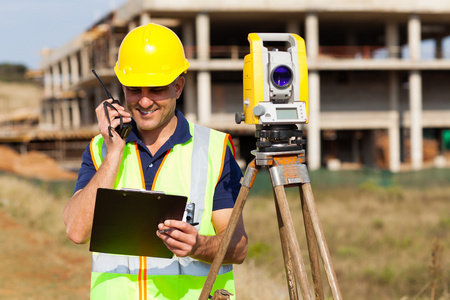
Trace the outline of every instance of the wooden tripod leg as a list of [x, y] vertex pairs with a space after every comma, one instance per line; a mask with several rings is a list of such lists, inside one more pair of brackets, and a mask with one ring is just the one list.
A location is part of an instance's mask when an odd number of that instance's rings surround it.
[[302, 295], [304, 300], [311, 300], [313, 299], [309, 285], [308, 278], [303, 260], [295, 231], [286, 196], [284, 186], [280, 185], [274, 187], [277, 202], [280, 210], [280, 214], [285, 228], [288, 245], [283, 245], [283, 247], [289, 247], [289, 252], [292, 257], [294, 269], [297, 279], [299, 282]]
[[207, 300], [210, 295], [213, 286], [218, 273], [223, 261], [229, 245], [244, 207], [246, 201], [251, 188], [252, 187], [258, 171], [255, 167], [255, 159], [248, 166], [242, 184], [241, 188], [234, 207], [227, 226], [225, 230], [216, 255], [214, 259], [199, 298], [199, 300]]
[[327, 246], [325, 237], [319, 218], [312, 191], [310, 183], [305, 183], [301, 186], [304, 197], [303, 198], [309, 211], [309, 213], [319, 249], [320, 251], [323, 263], [334, 300], [338, 300], [342, 299], [342, 297], [338, 284], [336, 276], [331, 260], [329, 250]]
[[323, 300], [324, 298], [323, 287], [322, 283], [318, 251], [316, 239], [310, 215], [308, 208], [305, 203], [303, 193], [300, 185], [299, 189], [302, 209], [306, 237], [308, 248], [309, 256], [311, 264], [311, 269], [313, 284], [314, 284], [315, 298], [317, 300]]
[[292, 258], [289, 247], [289, 242], [284, 224], [282, 220], [279, 207], [277, 202], [275, 198], [275, 204], [280, 235], [280, 239], [282, 247], [282, 251], [284, 260], [286, 275], [287, 283], [289, 291], [290, 300], [298, 300], [298, 292], [297, 283], [295, 279], [294, 272], [294, 268], [292, 262]]

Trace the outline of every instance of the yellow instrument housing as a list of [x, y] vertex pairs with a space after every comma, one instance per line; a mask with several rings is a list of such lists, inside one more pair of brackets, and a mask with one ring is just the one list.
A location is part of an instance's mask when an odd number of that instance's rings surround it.
[[295, 34], [279, 34], [273, 33], [269, 34], [253, 33], [248, 34], [248, 40], [250, 44], [250, 53], [246, 55], [244, 59], [243, 80], [243, 97], [244, 103], [243, 108], [246, 124], [255, 125], [261, 124], [260, 117], [254, 114], [254, 108], [261, 102], [270, 102], [269, 67], [269, 55], [270, 51], [263, 45], [263, 42], [268, 40], [275, 41], [284, 41], [289, 42], [292, 46], [287, 50], [291, 55], [294, 77], [292, 85], [293, 95], [290, 104], [301, 105], [306, 108], [305, 116], [296, 123], [308, 123], [308, 101], [308, 75], [306, 53], [304, 40], [299, 36]]

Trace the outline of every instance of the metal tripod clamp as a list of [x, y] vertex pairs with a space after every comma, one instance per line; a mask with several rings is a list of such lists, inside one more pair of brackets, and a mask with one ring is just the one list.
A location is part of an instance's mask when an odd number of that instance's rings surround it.
[[296, 165], [291, 165], [285, 166], [287, 165], [273, 166], [269, 170], [272, 180], [273, 187], [282, 185], [283, 186], [294, 184], [311, 183], [310, 178], [305, 164], [300, 164]]

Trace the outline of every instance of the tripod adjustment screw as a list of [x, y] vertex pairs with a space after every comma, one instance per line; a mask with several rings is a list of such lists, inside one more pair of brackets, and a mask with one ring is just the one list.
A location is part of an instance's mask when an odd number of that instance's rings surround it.
[[245, 120], [245, 116], [244, 113], [238, 112], [236, 112], [235, 115], [235, 121], [238, 125], [239, 124], [243, 121]]

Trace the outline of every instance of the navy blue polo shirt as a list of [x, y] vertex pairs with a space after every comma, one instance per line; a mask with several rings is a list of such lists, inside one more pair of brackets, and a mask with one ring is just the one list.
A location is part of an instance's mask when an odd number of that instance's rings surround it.
[[[136, 123], [132, 119], [132, 131], [127, 139], [127, 143], [136, 141], [138, 146], [145, 180], [146, 189], [150, 190], [157, 171], [164, 158], [167, 151], [173, 148], [175, 144], [180, 144], [189, 141], [192, 137], [189, 130], [189, 125], [182, 113], [176, 110], [175, 114], [178, 119], [177, 126], [173, 134], [157, 152], [153, 155], [140, 139], [137, 134], [137, 130]], [[227, 147], [222, 174], [216, 186], [213, 201], [213, 210], [217, 210], [227, 208], [233, 208], [240, 189], [240, 180], [242, 176], [242, 172], [235, 159], [230, 149]], [[78, 178], [74, 192], [78, 191], [86, 186], [92, 178], [96, 172], [90, 152], [90, 146], [88, 144], [82, 158], [82, 164], [78, 174]]]

